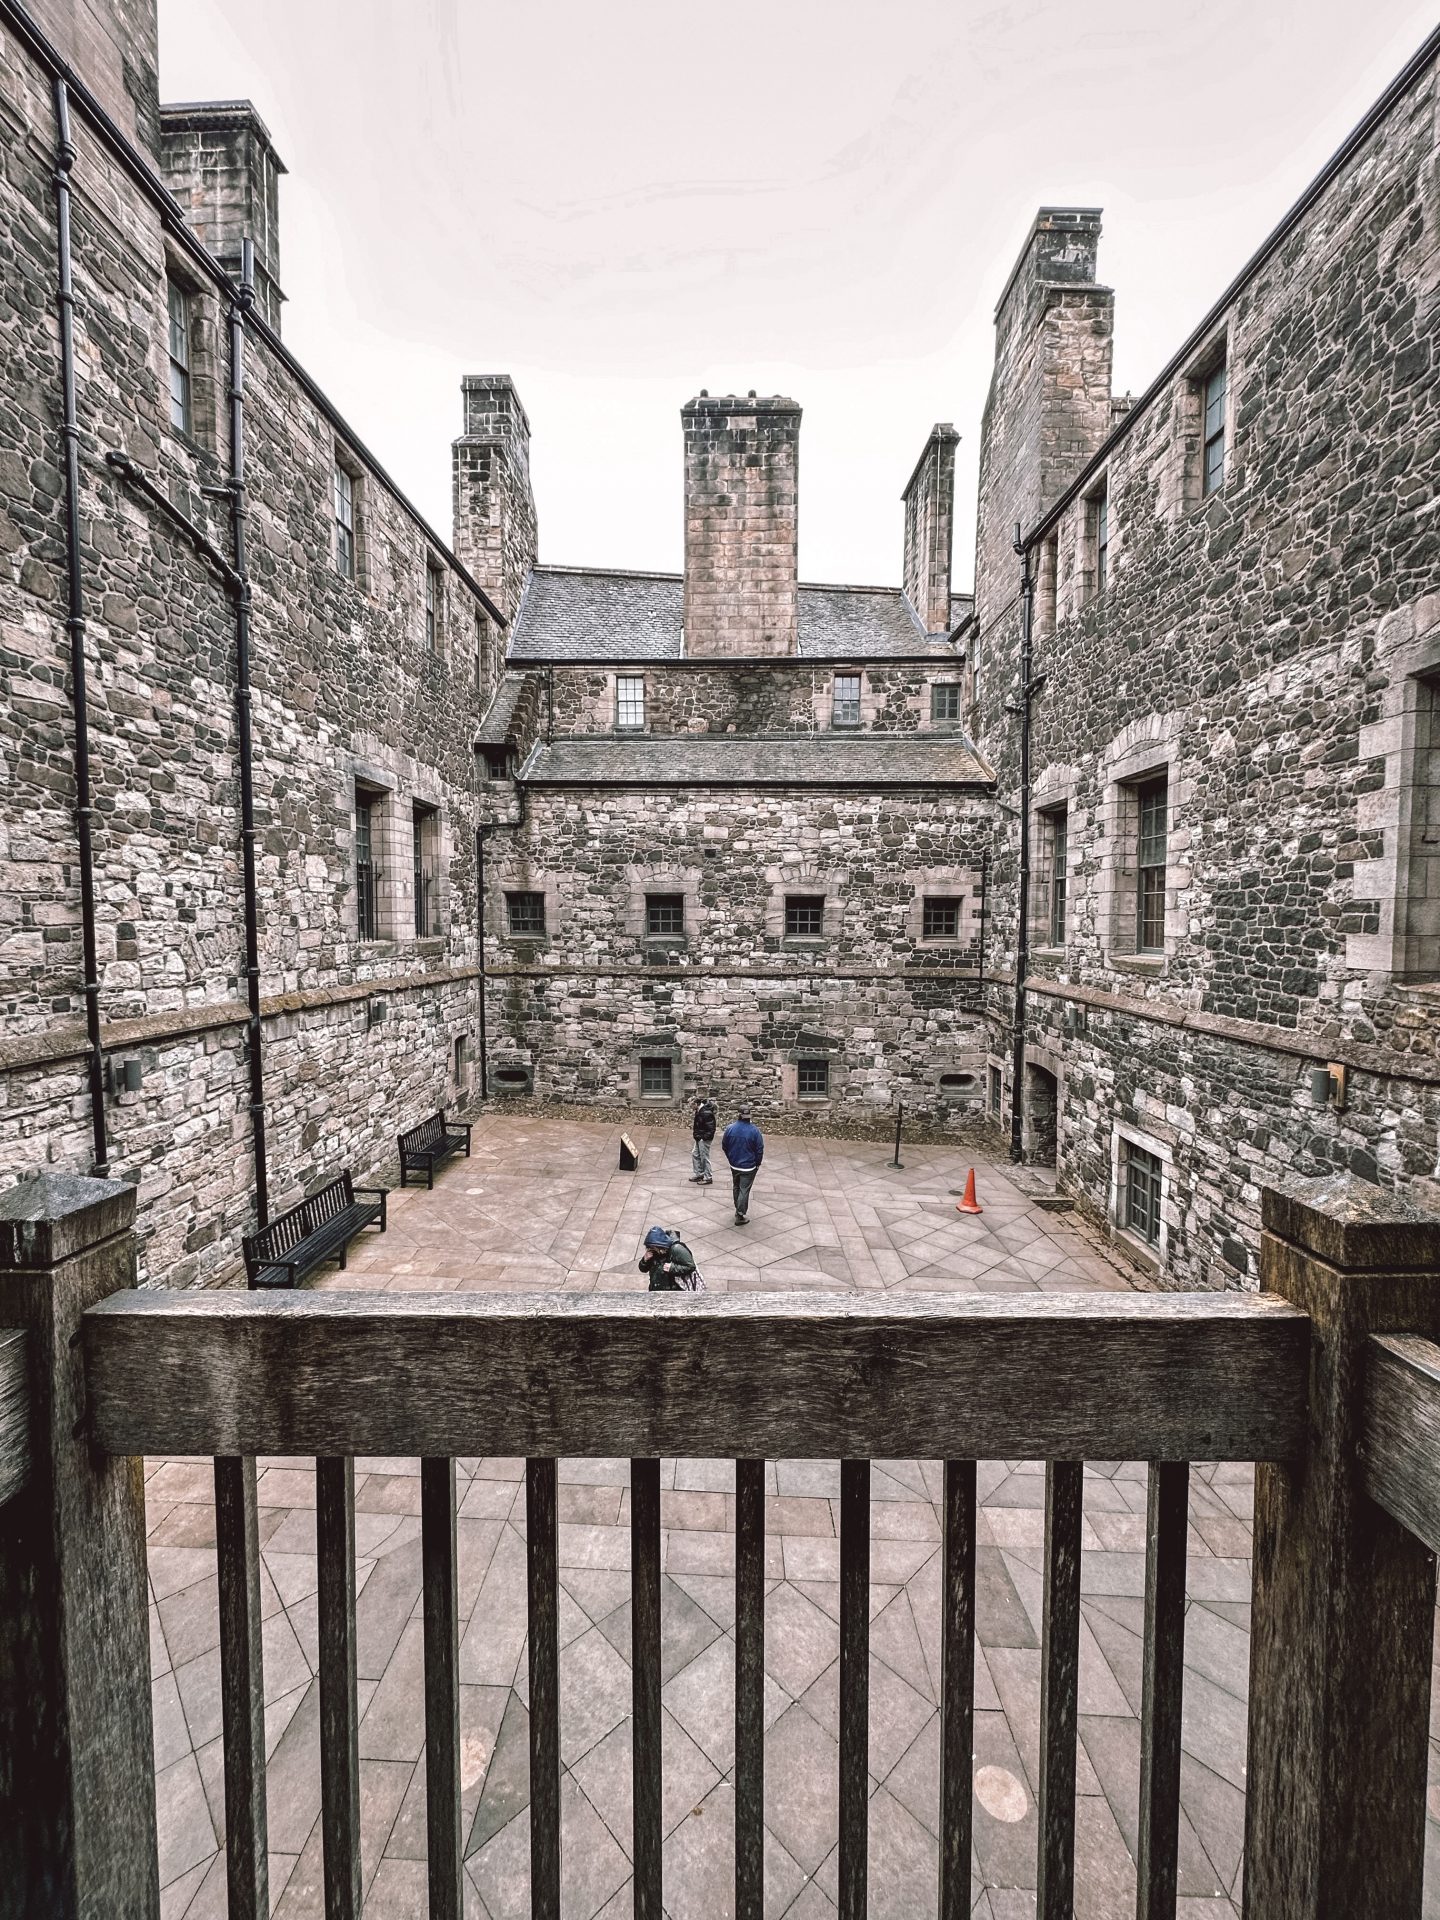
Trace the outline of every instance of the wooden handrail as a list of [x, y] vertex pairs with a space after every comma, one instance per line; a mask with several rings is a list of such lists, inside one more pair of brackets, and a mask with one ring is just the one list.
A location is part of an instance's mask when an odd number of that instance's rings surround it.
[[1440, 1345], [1417, 1335], [1373, 1336], [1368, 1340], [1362, 1436], [1362, 1465], [1366, 1493], [1433, 1551], [1440, 1552]]
[[89, 1434], [110, 1454], [421, 1455], [847, 1457], [1284, 1460], [1303, 1449], [1309, 1320], [1283, 1301], [1239, 1295], [921, 1295], [875, 1298], [845, 1294], [467, 1296], [352, 1292], [270, 1295], [139, 1291], [112, 1296], [84, 1317]]
[[0, 1507], [21, 1490], [30, 1477], [32, 1407], [28, 1371], [29, 1355], [28, 1338], [23, 1328], [0, 1328]]

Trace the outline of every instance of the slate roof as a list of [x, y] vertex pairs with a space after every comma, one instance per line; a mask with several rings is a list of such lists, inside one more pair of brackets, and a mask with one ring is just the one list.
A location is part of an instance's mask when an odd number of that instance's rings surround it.
[[506, 673], [502, 677], [494, 697], [477, 731], [475, 738], [475, 745], [503, 745], [507, 740], [518, 702], [525, 686], [525, 675], [517, 673]]
[[839, 736], [831, 734], [770, 736], [684, 735], [587, 736], [537, 744], [518, 776], [529, 785], [606, 783], [637, 786], [794, 785], [924, 786], [993, 783], [994, 774], [964, 735], [871, 734]]
[[[597, 569], [536, 567], [530, 574], [512, 632], [508, 657], [511, 663], [555, 661], [633, 662], [675, 660], [682, 658], [683, 578], [677, 574], [635, 573]], [[913, 656], [954, 657], [946, 640], [925, 635], [900, 589], [802, 584], [799, 590], [799, 656], [824, 659], [856, 659]]]

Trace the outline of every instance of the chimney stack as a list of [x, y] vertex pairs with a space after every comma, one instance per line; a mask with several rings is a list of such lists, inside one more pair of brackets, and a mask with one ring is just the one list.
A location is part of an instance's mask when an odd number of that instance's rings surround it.
[[684, 620], [686, 654], [701, 657], [795, 655], [798, 651], [798, 443], [801, 409], [792, 399], [776, 396], [710, 396], [704, 392], [682, 408], [685, 464], [685, 541]]
[[257, 310], [278, 333], [283, 299], [279, 281], [278, 178], [286, 172], [263, 121], [249, 100], [162, 106], [159, 111], [161, 168], [165, 184], [180, 204], [191, 232], [209, 249], [234, 280], [240, 280], [243, 238], [253, 241]]
[[508, 622], [513, 621], [525, 583], [538, 555], [537, 517], [530, 476], [530, 424], [510, 375], [463, 377], [464, 432], [453, 444], [453, 544], [457, 556], [500, 608]]
[[927, 633], [948, 633], [951, 623], [951, 583], [954, 507], [954, 469], [959, 436], [951, 423], [936, 423], [903, 494], [905, 517], [903, 585], [907, 598]]

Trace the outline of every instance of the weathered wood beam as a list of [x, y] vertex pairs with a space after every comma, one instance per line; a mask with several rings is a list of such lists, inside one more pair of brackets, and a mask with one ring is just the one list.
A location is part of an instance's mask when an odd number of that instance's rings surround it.
[[31, 1469], [31, 1429], [32, 1407], [28, 1369], [29, 1361], [26, 1331], [18, 1328], [0, 1328], [0, 1506], [18, 1493], [28, 1480]]
[[170, 1293], [146, 1290], [110, 1298], [85, 1317], [90, 1436], [110, 1453], [463, 1454], [794, 1457], [923, 1457], [1288, 1459], [1302, 1450], [1310, 1323], [1285, 1302], [1238, 1295], [859, 1296], [848, 1294], [471, 1296], [332, 1292], [322, 1294]]
[[1365, 1491], [1434, 1552], [1440, 1552], [1440, 1345], [1419, 1336], [1372, 1336], [1368, 1343], [1361, 1449]]

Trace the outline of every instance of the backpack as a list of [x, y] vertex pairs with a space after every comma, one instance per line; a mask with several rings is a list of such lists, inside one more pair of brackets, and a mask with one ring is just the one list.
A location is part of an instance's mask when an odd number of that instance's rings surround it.
[[[683, 1291], [698, 1292], [707, 1290], [700, 1270], [696, 1267], [690, 1271], [677, 1273], [675, 1277], [678, 1289]], [[671, 1228], [669, 1231], [679, 1240], [679, 1235]]]

